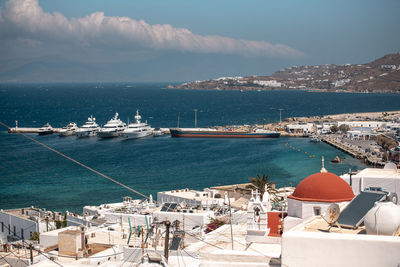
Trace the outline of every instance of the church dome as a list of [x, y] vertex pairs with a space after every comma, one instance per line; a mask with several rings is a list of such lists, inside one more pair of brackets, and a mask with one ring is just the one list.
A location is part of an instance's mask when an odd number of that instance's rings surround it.
[[315, 202], [338, 202], [349, 201], [354, 198], [354, 194], [350, 186], [342, 179], [338, 176], [332, 173], [326, 172], [321, 172], [310, 175], [299, 183], [292, 195], [288, 196], [289, 198], [302, 201]]

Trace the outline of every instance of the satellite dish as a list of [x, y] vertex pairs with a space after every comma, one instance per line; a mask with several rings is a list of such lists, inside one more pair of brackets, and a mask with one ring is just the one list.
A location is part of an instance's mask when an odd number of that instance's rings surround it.
[[326, 212], [322, 215], [323, 219], [330, 225], [335, 223], [338, 219], [340, 215], [340, 209], [337, 203], [332, 203], [328, 208]]
[[391, 162], [387, 163], [386, 163], [384, 167], [384, 169], [393, 170], [397, 170], [397, 167], [395, 163]]
[[339, 227], [340, 230], [341, 228], [337, 221], [340, 215], [340, 209], [338, 204], [334, 203], [332, 203], [327, 209], [327, 211], [322, 215], [321, 216], [329, 225], [328, 231], [335, 225]]

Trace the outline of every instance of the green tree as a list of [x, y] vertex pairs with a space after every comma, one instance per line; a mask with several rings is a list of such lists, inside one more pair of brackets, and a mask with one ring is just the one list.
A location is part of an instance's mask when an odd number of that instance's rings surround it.
[[65, 213], [64, 216], [62, 226], [63, 228], [67, 227], [67, 213]]
[[249, 180], [251, 184], [250, 184], [245, 187], [251, 189], [255, 190], [257, 189], [260, 193], [262, 195], [264, 194], [266, 186], [269, 194], [273, 195], [275, 198], [277, 191], [275, 187], [275, 183], [274, 182], [270, 182], [269, 179], [268, 175], [263, 174], [263, 175], [261, 178], [257, 173], [256, 177], [250, 177]]
[[347, 133], [350, 129], [350, 127], [346, 124], [342, 124], [337, 128], [343, 133]]
[[56, 229], [58, 229], [62, 228], [62, 223], [64, 222], [60, 221], [55, 221], [56, 227]]
[[339, 129], [336, 125], [332, 125], [330, 128], [331, 132], [334, 133], [338, 132], [339, 130]]
[[30, 240], [35, 241], [39, 241], [39, 234], [37, 232], [33, 232], [30, 238]]

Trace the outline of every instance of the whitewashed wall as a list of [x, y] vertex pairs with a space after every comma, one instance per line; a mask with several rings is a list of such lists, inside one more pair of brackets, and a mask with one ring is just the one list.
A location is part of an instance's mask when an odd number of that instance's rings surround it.
[[354, 266], [372, 267], [381, 266], [397, 266], [400, 262], [400, 237], [368, 235], [344, 234], [328, 233], [306, 232], [292, 230], [284, 233], [282, 239], [282, 266], [310, 267], [317, 266], [341, 266], [339, 267]]

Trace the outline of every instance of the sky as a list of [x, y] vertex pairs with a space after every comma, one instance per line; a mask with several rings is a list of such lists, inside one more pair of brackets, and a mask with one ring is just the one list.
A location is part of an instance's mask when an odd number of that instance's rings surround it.
[[0, 82], [179, 82], [210, 79], [223, 76], [269, 75], [282, 68], [299, 65], [366, 63], [390, 53], [400, 53], [400, 0], [362, 0], [358, 1], [330, 0], [325, 1], [313, 0], [170, 0], [0, 0]]

